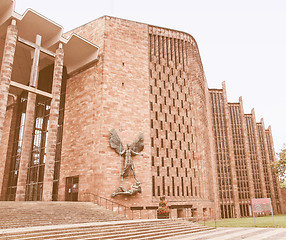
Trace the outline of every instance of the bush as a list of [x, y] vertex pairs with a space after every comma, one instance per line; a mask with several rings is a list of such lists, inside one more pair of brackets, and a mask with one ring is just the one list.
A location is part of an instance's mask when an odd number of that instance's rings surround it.
[[166, 202], [165, 197], [162, 197], [160, 198], [159, 207], [157, 211], [157, 215], [159, 219], [161, 216], [166, 217], [168, 217], [170, 212], [170, 210], [168, 206], [167, 205], [167, 200]]

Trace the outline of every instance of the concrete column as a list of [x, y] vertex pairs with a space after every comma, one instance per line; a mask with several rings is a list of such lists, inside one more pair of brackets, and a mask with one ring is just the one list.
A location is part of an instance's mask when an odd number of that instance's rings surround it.
[[0, 77], [0, 141], [1, 143], [3, 129], [4, 125], [6, 110], [8, 99], [8, 95], [10, 84], [13, 66], [15, 52], [17, 39], [17, 35], [18, 31], [16, 25], [16, 20], [12, 20], [11, 25], [8, 26], [7, 31], [6, 37], [1, 68]]
[[19, 201], [24, 201], [25, 199], [25, 194], [27, 175], [28, 166], [31, 158], [32, 145], [33, 135], [34, 124], [35, 112], [36, 98], [36, 94], [34, 93], [28, 92], [28, 96], [25, 121], [24, 125], [23, 138], [22, 148], [20, 162], [18, 177], [17, 184], [16, 199], [14, 200]]
[[54, 172], [55, 159], [56, 147], [57, 137], [58, 125], [59, 111], [60, 101], [61, 87], [63, 71], [63, 67], [64, 51], [61, 42], [56, 52], [55, 64], [54, 65], [53, 83], [52, 92], [53, 98], [51, 102], [49, 121], [48, 136], [47, 143], [46, 158], [44, 178], [43, 187], [43, 197], [42, 195], [44, 201], [51, 201], [52, 199], [53, 182]]
[[261, 121], [263, 129], [262, 133], [263, 135], [263, 140], [265, 148], [266, 161], [268, 166], [267, 167], [267, 171], [269, 179], [270, 190], [271, 194], [271, 199], [272, 203], [273, 211], [276, 215], [277, 211], [277, 209], [275, 193], [274, 188], [273, 182], [272, 173], [270, 165], [269, 154], [267, 141], [266, 137], [264, 121], [262, 118]]
[[[16, 196], [16, 201], [25, 201], [25, 195], [27, 176], [27, 172], [30, 160], [31, 160], [31, 156], [33, 136], [34, 124], [35, 120], [36, 94], [29, 91], [28, 96], [26, 111], [25, 124], [24, 122], [23, 140], [22, 149], [18, 176]], [[30, 78], [30, 86], [37, 88], [39, 68], [38, 69], [39, 62], [40, 50], [41, 40], [41, 36], [37, 35], [36, 42], [37, 48], [35, 48], [32, 68]]]
[[2, 136], [2, 140], [0, 146], [0, 170], [1, 168], [0, 177], [0, 201], [6, 199], [6, 195], [9, 175], [11, 158], [14, 138], [15, 130], [17, 115], [17, 108], [16, 99], [9, 98], [11, 99], [7, 101], [9, 102], [7, 107], [5, 119], [3, 132]]
[[246, 120], [244, 116], [244, 111], [243, 106], [242, 97], [239, 98], [240, 108], [240, 112], [242, 123], [242, 132], [244, 141], [244, 145], [246, 160], [245, 158], [246, 163], [248, 179], [249, 189], [250, 195], [250, 199], [255, 198], [254, 185], [252, 170], [251, 163], [250, 155], [249, 142], [247, 132], [247, 127]]
[[258, 166], [259, 170], [259, 174], [261, 186], [262, 198], [267, 198], [267, 196], [264, 173], [263, 168], [262, 158], [260, 145], [259, 140], [258, 129], [257, 129], [255, 113], [254, 109], [251, 110], [251, 111], [253, 127], [254, 131], [256, 147], [257, 155]]
[[233, 188], [233, 196], [235, 213], [235, 217], [240, 218], [240, 210], [238, 192], [238, 184], [236, 170], [234, 152], [233, 139], [232, 134], [231, 121], [230, 116], [227, 99], [226, 91], [225, 82], [223, 82], [222, 85], [224, 104], [226, 120], [226, 126], [228, 143], [229, 151], [229, 158], [231, 171]]

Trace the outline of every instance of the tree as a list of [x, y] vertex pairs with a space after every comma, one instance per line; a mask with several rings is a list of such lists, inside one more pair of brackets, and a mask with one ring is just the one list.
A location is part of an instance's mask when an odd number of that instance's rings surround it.
[[286, 179], [286, 144], [284, 144], [280, 152], [278, 153], [277, 154], [278, 158], [277, 160], [272, 162], [271, 165], [271, 166], [273, 170], [279, 177], [281, 183], [283, 183]]

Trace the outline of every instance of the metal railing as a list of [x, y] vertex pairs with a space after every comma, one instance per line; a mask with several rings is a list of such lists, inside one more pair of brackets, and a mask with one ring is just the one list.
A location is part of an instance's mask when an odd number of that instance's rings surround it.
[[150, 219], [157, 218], [156, 214], [156, 210], [152, 209], [145, 209], [142, 207], [129, 207], [111, 200], [93, 193], [87, 192], [89, 193], [83, 193], [84, 196], [83, 201], [88, 201], [98, 205], [114, 212], [116, 212], [119, 214], [121, 214], [130, 219], [140, 219], [145, 218]]
[[109, 210], [113, 210], [111, 211], [116, 212], [119, 214], [121, 214], [127, 217], [127, 211], [131, 209], [130, 208], [122, 204], [115, 202], [111, 200], [98, 195], [93, 193], [84, 193], [82, 194], [92, 196], [93, 200], [92, 198], [91, 200], [89, 196], [88, 199], [84, 198], [84, 199], [94, 203], [102, 207], [104, 207]]
[[[93, 193], [87, 192], [89, 193], [83, 193], [84, 197], [83, 199], [84, 201], [93, 202], [93, 203], [105, 208], [105, 209], [110, 210], [119, 214], [121, 214], [130, 219], [143, 219], [141, 218], [147, 219], [151, 218], [152, 219], [156, 219], [157, 217], [157, 211], [158, 207], [145, 207], [147, 208], [139, 207], [129, 207], [111, 200]], [[194, 217], [193, 209], [191, 208], [183, 208], [182, 211], [185, 212], [181, 215], [183, 216], [178, 216], [175, 212], [171, 211], [170, 212], [169, 219], [179, 219], [191, 221], [196, 222], [199, 220], [195, 215]], [[170, 206], [170, 210], [171, 210], [175, 207]], [[205, 221], [205, 216], [203, 216], [203, 220]]]

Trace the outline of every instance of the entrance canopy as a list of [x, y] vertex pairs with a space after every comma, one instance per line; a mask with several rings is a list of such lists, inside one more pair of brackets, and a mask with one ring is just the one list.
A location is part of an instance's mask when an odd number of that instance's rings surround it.
[[[12, 81], [27, 85], [29, 84], [29, 82], [34, 50], [28, 43], [35, 43], [36, 36], [41, 35], [42, 39], [41, 47], [47, 50], [47, 54], [41, 53], [40, 57], [39, 70], [41, 70], [53, 63], [54, 59], [53, 55], [61, 42], [64, 50], [64, 64], [69, 75], [81, 70], [85, 66], [90, 64], [96, 60], [98, 56], [99, 47], [77, 35], [73, 34], [67, 38], [63, 38], [63, 27], [31, 9], [27, 9], [25, 13], [22, 15], [14, 11], [14, 7], [15, 1], [11, 0], [0, 0], [0, 64], [2, 64], [3, 52], [7, 28], [11, 23], [12, 19], [16, 19], [16, 24], [18, 31], [18, 38], [15, 56], [15, 60], [13, 66]], [[15, 90], [10, 89], [18, 96], [19, 92], [15, 87]]]

